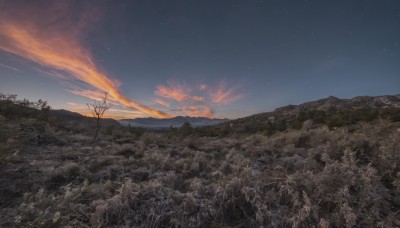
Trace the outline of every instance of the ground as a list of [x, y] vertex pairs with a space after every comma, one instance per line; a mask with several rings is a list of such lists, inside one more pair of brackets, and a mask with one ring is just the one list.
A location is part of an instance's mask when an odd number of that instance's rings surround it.
[[[370, 123], [359, 123], [330, 130], [327, 126], [319, 125], [312, 129], [291, 129], [268, 136], [260, 133], [244, 134], [234, 133], [219, 137], [200, 137], [193, 134], [183, 135], [173, 132], [146, 132], [139, 137], [114, 131], [112, 135], [102, 134], [95, 142], [90, 131], [74, 132], [32, 119], [22, 119], [7, 121], [2, 118], [2, 158], [0, 170], [1, 211], [0, 226], [47, 227], [63, 226], [82, 227], [116, 227], [123, 226], [146, 227], [261, 227], [344, 227], [363, 226], [400, 227], [400, 123], [380, 119]], [[19, 130], [22, 122], [45, 124], [42, 141], [32, 136], [37, 133]]]

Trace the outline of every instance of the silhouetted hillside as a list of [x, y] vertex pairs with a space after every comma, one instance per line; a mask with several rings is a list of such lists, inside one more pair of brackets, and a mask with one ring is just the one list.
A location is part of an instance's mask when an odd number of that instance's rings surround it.
[[[49, 117], [53, 117], [58, 118], [69, 121], [87, 121], [93, 118], [85, 116], [84, 116], [78, 113], [69, 111], [67, 110], [62, 109], [60, 110], [50, 110], [49, 113]], [[109, 118], [103, 118], [102, 120], [102, 124], [105, 126], [119, 126], [120, 124], [119, 122], [113, 119]]]

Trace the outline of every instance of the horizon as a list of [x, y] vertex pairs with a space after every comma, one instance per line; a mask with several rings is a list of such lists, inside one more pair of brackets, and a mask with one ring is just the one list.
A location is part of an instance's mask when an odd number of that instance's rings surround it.
[[20, 0], [11, 2], [0, 2], [0, 78], [0, 92], [17, 95], [30, 100], [45, 99], [53, 109], [64, 109], [86, 115], [90, 113], [85, 104], [101, 98], [104, 92], [108, 93], [112, 107], [106, 114], [105, 118], [130, 119], [146, 117], [166, 118], [182, 116], [235, 119], [273, 110], [279, 107], [321, 99], [331, 96], [346, 99], [359, 96], [399, 95], [400, 76], [400, 66], [396, 60], [400, 59], [400, 2], [394, 0], [380, 1], [339, 1], [331, 2], [309, 1], [218, 1], [176, 1], [160, 2], [122, 1], [55, 1], [45, 0], [33, 2]]
[[[311, 102], [314, 102], [331, 98], [332, 97], [336, 99], [343, 100], [349, 100], [360, 97], [375, 97], [396, 96], [400, 96], [400, 92], [396, 94], [388, 94], [372, 96], [365, 95], [361, 95], [352, 97], [342, 98], [334, 96], [329, 96], [325, 97], [294, 104], [290, 103], [291, 104], [285, 104], [274, 109], [269, 111], [254, 113], [250, 114], [246, 116], [235, 118], [220, 118], [216, 117], [194, 116], [189, 116], [179, 115], [167, 118], [161, 118], [149, 116], [145, 117], [126, 118], [124, 117], [118, 118], [118, 116], [112, 115], [107, 115], [107, 111], [102, 118], [107, 119], [113, 119], [117, 121], [124, 120], [144, 119], [149, 118], [161, 120], [164, 119], [171, 119], [180, 117], [187, 118], [197, 118], [218, 119], [235, 120], [237, 119], [244, 118], [259, 114], [272, 112], [276, 111], [276, 109], [282, 108], [290, 106], [297, 106]], [[92, 113], [90, 113], [89, 109], [88, 109], [83, 112], [77, 112], [73, 110], [64, 109], [62, 108], [58, 109], [54, 109], [54, 108], [50, 106], [51, 110], [60, 111], [66, 111], [79, 114], [86, 117], [94, 118]], [[18, 94], [3, 94], [6, 95], [17, 95], [17, 100], [23, 100], [28, 98], [24, 98], [18, 97]], [[42, 100], [48, 102], [44, 99], [40, 99]], [[0, 94], [2, 94], [1, 91]], [[111, 110], [112, 112], [112, 107]]]
[[[363, 95], [356, 96], [343, 98], [334, 96], [329, 96], [321, 98], [316, 98], [318, 99], [306, 101], [294, 104], [290, 103], [291, 104], [284, 104], [275, 108], [272, 110], [267, 111], [263, 112], [253, 113], [245, 116], [234, 118], [223, 118], [211, 117], [207, 117], [199, 116], [201, 117], [193, 116], [184, 116], [180, 115], [172, 117], [171, 118], [181, 117], [200, 118], [219, 119], [235, 120], [240, 118], [244, 118], [263, 113], [272, 112], [274, 112], [276, 109], [284, 107], [293, 105], [297, 106], [305, 103], [312, 102], [333, 97], [343, 100], [356, 98], [357, 97], [366, 97], [364, 96], [371, 97], [391, 96], [400, 96], [400, 92], [395, 94], [385, 94], [373, 96]], [[146, 117], [126, 118], [131, 120], [133, 119], [144, 118], [165, 119], [163, 118], [159, 118], [149, 116], [151, 117]], [[104, 118], [110, 118], [118, 121], [119, 120], [125, 120], [125, 118], [117, 119], [105, 115]], [[92, 117], [90, 113], [84, 113], [86, 114], [78, 113], [88, 117]], [[71, 111], [69, 110], [68, 110], [66, 111]]]

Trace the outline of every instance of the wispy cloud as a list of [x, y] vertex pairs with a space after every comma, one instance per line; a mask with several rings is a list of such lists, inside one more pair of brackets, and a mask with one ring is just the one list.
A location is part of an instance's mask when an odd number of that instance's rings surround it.
[[169, 108], [170, 106], [170, 104], [165, 101], [164, 101], [160, 99], [155, 99], [154, 101], [158, 104], [166, 108]]
[[[105, 93], [101, 91], [91, 90], [80, 90], [75, 89], [71, 90], [66, 90], [74, 94], [82, 96], [89, 98], [93, 100], [102, 101], [105, 95]], [[119, 104], [118, 100], [117, 100], [112, 97], [107, 97], [107, 102], [112, 104], [115, 105], [119, 105]]]
[[[118, 88], [119, 83], [111, 78], [105, 73], [98, 69], [89, 52], [80, 44], [78, 35], [80, 35], [81, 29], [91, 22], [91, 13], [83, 12], [76, 27], [73, 23], [66, 23], [63, 17], [53, 17], [58, 16], [47, 12], [43, 12], [44, 15], [51, 15], [53, 18], [45, 18], [49, 20], [47, 21], [42, 18], [42, 21], [22, 18], [23, 12], [27, 15], [31, 15], [32, 13], [24, 11], [23, 4], [15, 15], [11, 12], [2, 16], [0, 23], [0, 50], [8, 52], [32, 61], [43, 66], [53, 69], [64, 71], [74, 78], [83, 82], [98, 90], [107, 92], [113, 99], [124, 106], [133, 108], [150, 115], [164, 118], [173, 116], [159, 110], [151, 108], [128, 98], [121, 93]], [[69, 8], [65, 6], [67, 1], [56, 1], [56, 9], [60, 8], [59, 12], [63, 12]], [[36, 9], [35, 15], [41, 15], [40, 9]], [[53, 7], [43, 7], [50, 10]], [[44, 26], [44, 21], [47, 26]], [[63, 2], [62, 4], [57, 2]]]
[[186, 100], [203, 101], [204, 99], [205, 98], [198, 96], [193, 96], [189, 95], [190, 88], [182, 84], [181, 84], [174, 82], [170, 82], [168, 83], [169, 85], [168, 86], [158, 85], [155, 94], [162, 97], [175, 100], [179, 102], [188, 101]]
[[18, 72], [20, 72], [17, 68], [4, 64], [0, 63], [0, 67], [6, 68], [6, 69]]
[[55, 71], [47, 71], [42, 69], [36, 68], [32, 68], [44, 76], [59, 80], [67, 80], [67, 78], [60, 73]]
[[207, 89], [208, 87], [208, 85], [204, 83], [200, 83], [199, 88], [200, 91], [203, 91]]
[[210, 97], [212, 102], [218, 105], [225, 105], [233, 102], [243, 97], [243, 94], [237, 93], [235, 88], [233, 87], [229, 88], [227, 87], [225, 82], [221, 82], [215, 89], [210, 92]]
[[[104, 115], [104, 118], [123, 119], [133, 118], [142, 117], [143, 113], [139, 111], [123, 109], [113, 107], [107, 111]], [[67, 105], [67, 109], [74, 112], [77, 112], [83, 115], [90, 117], [92, 117], [92, 113], [90, 112], [85, 104], [78, 104], [73, 102], [69, 102], [65, 105]]]
[[155, 93], [158, 96], [169, 99], [171, 103], [164, 105], [162, 100], [154, 100], [159, 104], [165, 107], [178, 107], [172, 110], [179, 115], [197, 116], [206, 117], [213, 117], [213, 112], [212, 108], [218, 106], [227, 105], [243, 97], [243, 94], [239, 93], [237, 87], [229, 86], [226, 82], [222, 81], [216, 85], [208, 84], [204, 82], [190, 86], [186, 84], [173, 81], [168, 81], [167, 86], [161, 85], [157, 86]]

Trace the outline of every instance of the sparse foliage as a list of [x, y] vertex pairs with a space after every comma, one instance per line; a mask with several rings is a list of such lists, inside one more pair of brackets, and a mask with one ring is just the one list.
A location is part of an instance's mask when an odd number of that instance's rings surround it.
[[17, 95], [9, 94], [4, 94], [0, 93], [0, 114], [4, 115], [8, 119], [17, 119], [21, 117], [30, 118], [36, 118], [40, 120], [47, 120], [49, 112], [51, 108], [46, 101], [40, 99], [36, 102], [32, 102], [27, 99], [18, 100]]
[[101, 120], [104, 114], [107, 110], [111, 108], [111, 104], [107, 102], [107, 94], [106, 92], [102, 100], [103, 101], [93, 101], [93, 103], [91, 104], [87, 104], [87, 106], [91, 113], [94, 119], [95, 118], [96, 120], [96, 128], [95, 132], [94, 139], [97, 139], [101, 124]]

